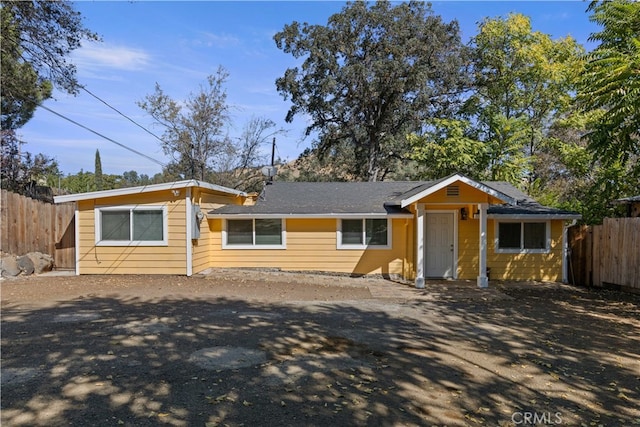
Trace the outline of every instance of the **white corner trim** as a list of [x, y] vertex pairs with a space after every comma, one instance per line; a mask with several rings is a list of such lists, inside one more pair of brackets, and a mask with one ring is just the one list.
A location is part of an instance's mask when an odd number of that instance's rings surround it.
[[191, 238], [192, 238], [192, 220], [193, 210], [191, 202], [191, 187], [188, 187], [186, 191], [185, 200], [186, 228], [185, 226], [186, 234], [185, 238], [186, 242], [186, 276], [191, 276], [193, 272], [193, 246]]
[[[75, 202], [74, 224], [75, 246], [75, 274], [79, 276], [80, 274], [80, 237], [79, 220], [79, 216], [80, 212], [78, 208], [78, 204]], [[95, 223], [94, 226], [95, 228]]]

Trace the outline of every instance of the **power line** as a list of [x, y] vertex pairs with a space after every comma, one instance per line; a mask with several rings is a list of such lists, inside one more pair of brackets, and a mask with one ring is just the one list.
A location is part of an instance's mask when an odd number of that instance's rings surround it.
[[44, 109], [59, 117], [64, 119], [94, 134], [106, 140], [123, 148], [147, 159], [163, 167], [167, 165], [143, 153], [125, 145], [94, 130], [64, 115], [53, 110], [42, 104], [38, 107]]
[[80, 88], [90, 95], [114, 111], [135, 125], [142, 129], [162, 143], [163, 143], [162, 139], [149, 130], [132, 119], [120, 111], [98, 96], [92, 92], [87, 89], [86, 86], [80, 86]]

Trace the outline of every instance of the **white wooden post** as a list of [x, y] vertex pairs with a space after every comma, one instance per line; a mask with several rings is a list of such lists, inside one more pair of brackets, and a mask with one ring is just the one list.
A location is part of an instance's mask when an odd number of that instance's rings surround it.
[[480, 215], [479, 222], [480, 220], [479, 241], [479, 274], [477, 278], [477, 287], [484, 288], [488, 287], [488, 278], [486, 274], [487, 267], [487, 263], [486, 259], [487, 255], [487, 215], [488, 203], [481, 203], [479, 206]]
[[424, 243], [425, 215], [424, 206], [418, 204], [417, 209], [416, 238], [416, 272], [415, 287], [421, 289], [425, 287], [424, 272]]

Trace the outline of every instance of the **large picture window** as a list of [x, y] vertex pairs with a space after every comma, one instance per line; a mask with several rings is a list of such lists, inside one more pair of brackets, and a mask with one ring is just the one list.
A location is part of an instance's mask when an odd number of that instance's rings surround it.
[[343, 219], [339, 220], [338, 235], [338, 248], [343, 249], [385, 248], [389, 248], [390, 236], [390, 227], [388, 219], [384, 218], [376, 218], [372, 219]]
[[156, 207], [120, 206], [113, 207], [96, 208], [95, 212], [96, 222], [96, 244], [105, 246], [140, 245], [167, 245], [166, 214], [166, 207]]
[[223, 238], [223, 247], [228, 248], [250, 249], [253, 248], [285, 248], [285, 236], [284, 221], [281, 219], [230, 219], [226, 221], [226, 228]]
[[497, 226], [496, 247], [497, 252], [524, 253], [528, 252], [535, 253], [543, 253], [549, 251], [550, 231], [548, 222], [498, 222]]

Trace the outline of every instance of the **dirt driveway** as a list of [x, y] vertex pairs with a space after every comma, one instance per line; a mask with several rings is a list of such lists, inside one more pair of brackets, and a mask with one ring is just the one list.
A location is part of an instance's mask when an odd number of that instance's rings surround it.
[[440, 425], [564, 425], [607, 426], [640, 425], [640, 296], [608, 291], [593, 291], [552, 284], [493, 284], [489, 290], [479, 290], [471, 283], [428, 283], [426, 291], [380, 279], [358, 279], [270, 272], [216, 271], [209, 275], [191, 278], [168, 276], [39, 277], [0, 281], [2, 296], [2, 382], [1, 421], [3, 426], [311, 426], [366, 425], [385, 426]]

